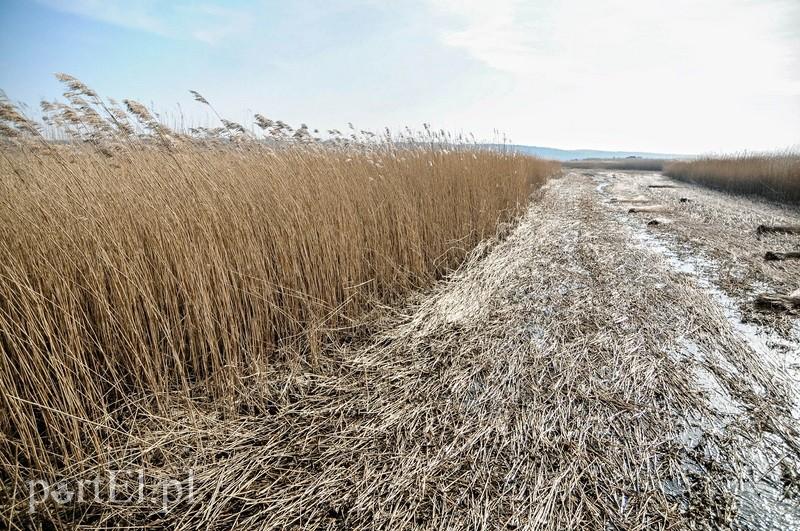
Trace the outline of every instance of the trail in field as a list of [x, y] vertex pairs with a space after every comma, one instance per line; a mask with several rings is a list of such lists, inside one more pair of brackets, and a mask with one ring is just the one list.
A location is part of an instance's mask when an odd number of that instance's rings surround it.
[[[692, 528], [781, 529], [800, 528], [797, 469], [800, 458], [796, 317], [753, 314], [748, 301], [757, 289], [787, 290], [798, 276], [795, 264], [763, 265], [758, 256], [765, 249], [784, 250], [798, 243], [786, 237], [755, 241], [755, 223], [800, 220], [797, 212], [694, 188], [649, 188], [649, 184], [676, 184], [656, 174], [576, 172], [550, 182], [509, 237], [481, 250], [460, 271], [404, 313], [386, 320], [369, 342], [321, 355], [314, 365], [279, 366], [256, 391], [270, 406], [229, 420], [195, 412], [192, 430], [181, 421], [136, 436], [194, 449], [182, 458], [195, 470], [194, 506], [182, 513], [178, 525], [262, 528], [397, 529], [641, 529]], [[628, 213], [632, 203], [663, 206], [658, 213]], [[646, 225], [655, 216], [661, 224]]]
[[[757, 311], [753, 303], [758, 294], [766, 291], [788, 293], [800, 287], [800, 261], [765, 261], [764, 253], [800, 250], [800, 239], [796, 236], [759, 235], [755, 229], [761, 224], [796, 225], [800, 220], [800, 211], [760, 200], [750, 200], [667, 179], [656, 173], [588, 172], [583, 174], [597, 183], [602, 200], [620, 223], [628, 227], [634, 240], [664, 261], [673, 271], [683, 275], [712, 300], [740, 343], [755, 356], [745, 370], [765, 370], [785, 391], [791, 412], [787, 417], [796, 427], [800, 413], [800, 322], [794, 314]], [[730, 490], [739, 501], [734, 525], [748, 529], [783, 529], [800, 527], [800, 503], [796, 497], [796, 460], [779, 462], [774, 459], [797, 452], [768, 432], [759, 434], [757, 429], [734, 434], [726, 433], [735, 440], [742, 454], [739, 458], [746, 480]], [[724, 381], [706, 371], [696, 373], [696, 382], [717, 410], [736, 420], [747, 414], [726, 389]], [[719, 365], [734, 369], [731, 374], [737, 375], [735, 354], [718, 344]], [[702, 366], [695, 344], [689, 343], [684, 353]], [[791, 446], [798, 443], [792, 431], [785, 433]], [[788, 473], [776, 474], [777, 467], [789, 468]], [[752, 390], [761, 395], [767, 394], [755, 385]]]
[[[788, 378], [796, 389], [800, 386], [800, 320], [792, 313], [759, 311], [754, 304], [756, 297], [763, 292], [789, 293], [800, 288], [800, 260], [772, 261], [764, 259], [765, 254], [800, 250], [800, 236], [757, 234], [758, 225], [800, 225], [800, 209], [778, 205], [760, 200], [750, 200], [667, 179], [656, 173], [609, 173], [590, 174], [594, 180], [605, 186], [602, 202], [614, 211], [617, 220], [631, 228], [634, 239], [666, 260], [672, 269], [685, 273], [716, 302], [739, 335], [768, 363]], [[659, 212], [629, 212], [631, 207], [657, 207]], [[634, 203], [630, 203], [631, 196], [639, 199]]]

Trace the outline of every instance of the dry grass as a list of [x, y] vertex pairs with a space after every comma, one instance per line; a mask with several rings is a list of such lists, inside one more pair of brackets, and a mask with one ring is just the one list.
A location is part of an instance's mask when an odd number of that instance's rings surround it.
[[584, 169], [632, 170], [649, 171], [661, 171], [668, 160], [656, 159], [647, 159], [635, 158], [603, 159], [588, 159], [564, 162], [563, 165], [568, 168]]
[[[553, 163], [518, 154], [484, 150], [428, 129], [419, 136], [332, 131], [325, 142], [303, 124], [299, 129], [256, 115], [263, 136], [225, 119], [219, 129], [196, 129], [187, 134], [172, 131], [136, 102], [125, 100], [125, 107], [103, 100], [76, 79], [61, 75], [69, 104], [43, 103], [46, 126], [32, 123], [7, 101], [2, 102], [2, 154], [0, 172], [0, 382], [2, 405], [0, 451], [5, 496], [29, 477], [55, 478], [109, 461], [111, 441], [133, 440], [138, 418], [144, 425], [190, 400], [212, 400], [222, 411], [237, 412], [254, 376], [266, 386], [284, 385], [267, 377], [277, 364], [317, 365], [326, 344], [353, 336], [361, 319], [452, 272], [478, 243], [496, 234], [499, 226], [512, 221], [524, 210], [531, 193], [559, 168]], [[44, 140], [43, 128], [73, 141], [64, 144]]]
[[[212, 400], [172, 393], [170, 410], [159, 416], [145, 411], [146, 397], [128, 399], [129, 415], [107, 439], [106, 463], [93, 457], [64, 471], [77, 476], [81, 469], [142, 466], [156, 475], [194, 469], [194, 499], [171, 505], [167, 514], [132, 505], [99, 503], [74, 509], [84, 525], [196, 529], [718, 529], [727, 527], [736, 513], [736, 499], [729, 494], [746, 465], [749, 444], [769, 444], [769, 468], [787, 456], [773, 437], [797, 434], [786, 411], [788, 396], [782, 380], [739, 340], [710, 298], [682, 275], [674, 275], [638, 245], [595, 198], [597, 183], [574, 175], [552, 181], [511, 234], [487, 253], [474, 252], [460, 270], [401, 312], [389, 313], [368, 340], [321, 351], [316, 364], [277, 362], [244, 379], [240, 400], [232, 410]], [[696, 384], [696, 370], [712, 373], [729, 399], [742, 407], [733, 416], [717, 408], [716, 394]], [[50, 515], [70, 524], [79, 518], [50, 505]], [[699, 442], [684, 441], [701, 429]]]
[[689, 161], [675, 161], [665, 166], [665, 173], [673, 178], [739, 194], [757, 195], [770, 199], [788, 203], [800, 203], [800, 153], [793, 151], [771, 154], [743, 154], [717, 157], [711, 156]]

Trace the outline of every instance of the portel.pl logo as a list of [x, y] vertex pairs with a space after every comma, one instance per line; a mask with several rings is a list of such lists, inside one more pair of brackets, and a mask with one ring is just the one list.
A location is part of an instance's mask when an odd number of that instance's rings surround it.
[[28, 491], [28, 513], [35, 513], [45, 504], [67, 505], [87, 503], [105, 503], [145, 507], [168, 512], [170, 508], [182, 503], [193, 501], [194, 491], [194, 471], [191, 470], [179, 477], [154, 476], [146, 474], [145, 469], [127, 470], [109, 470], [90, 478], [63, 480], [53, 483], [38, 479], [27, 481]]

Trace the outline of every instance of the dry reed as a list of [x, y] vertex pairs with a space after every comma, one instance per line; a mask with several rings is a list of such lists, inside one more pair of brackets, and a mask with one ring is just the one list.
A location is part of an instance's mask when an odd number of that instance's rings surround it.
[[[751, 505], [738, 514], [737, 484], [794, 475], [797, 433], [788, 409], [794, 396], [780, 373], [742, 342], [710, 295], [638, 245], [610, 208], [597, 201], [597, 181], [573, 174], [552, 181], [509, 236], [484, 254], [480, 245], [460, 270], [400, 312], [390, 312], [368, 339], [321, 352], [318, 365], [274, 363], [264, 373], [250, 375], [235, 411], [229, 413], [218, 402], [176, 397], [168, 413], [156, 417], [131, 398], [129, 419], [108, 440], [107, 463], [88, 458], [83, 468], [144, 466], [154, 474], [193, 469], [194, 498], [170, 504], [168, 512], [132, 505], [99, 502], [73, 508], [40, 505], [55, 519], [92, 528], [265, 529], [627, 529], [739, 529], [743, 517], [767, 521]], [[766, 446], [762, 466], [753, 468], [750, 453]], [[704, 374], [720, 387], [701, 385]], [[764, 506], [775, 501], [766, 497], [755, 500]]]
[[710, 156], [688, 161], [677, 161], [669, 163], [664, 170], [667, 175], [674, 178], [734, 193], [760, 196], [770, 199], [788, 203], [800, 203], [800, 152], [791, 151], [769, 154], [742, 154], [726, 156]]
[[[268, 371], [274, 362], [313, 365], [325, 343], [349, 338], [366, 315], [431, 284], [458, 266], [476, 244], [494, 235], [498, 225], [513, 221], [525, 208], [531, 193], [558, 169], [556, 164], [517, 154], [485, 150], [426, 127], [422, 134], [332, 133], [324, 142], [304, 124], [295, 130], [283, 122], [256, 115], [257, 135], [239, 124], [220, 118], [223, 127], [177, 132], [160, 122], [152, 111], [130, 99], [123, 106], [103, 99], [76, 79], [62, 74], [68, 103], [43, 102], [44, 124], [34, 123], [7, 100], [0, 102], [2, 157], [0, 161], [0, 390], [0, 468], [6, 497], [25, 477], [57, 478], [63, 470], [104, 462], [109, 440], [140, 416], [164, 414], [178, 401], [204, 397], [234, 412], [248, 377]], [[48, 141], [44, 132], [71, 142]], [[192, 92], [200, 103], [209, 104], [200, 94]]]

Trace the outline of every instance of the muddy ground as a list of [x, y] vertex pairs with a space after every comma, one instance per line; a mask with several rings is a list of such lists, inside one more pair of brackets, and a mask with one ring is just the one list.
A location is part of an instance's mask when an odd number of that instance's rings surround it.
[[756, 235], [759, 223], [800, 223], [800, 211], [670, 181], [659, 174], [576, 170], [550, 182], [510, 234], [479, 250], [459, 272], [408, 308], [384, 320], [369, 340], [325, 353], [311, 363], [274, 368], [271, 374], [253, 376], [252, 398], [241, 401], [238, 416], [223, 415], [200, 406], [171, 418], [132, 425], [130, 442], [117, 450], [120, 463], [159, 456], [144, 465], [194, 470], [194, 498], [164, 515], [110, 507], [96, 522], [220, 528], [433, 529], [800, 529], [800, 406], [800, 328], [796, 314], [755, 311], [752, 299], [762, 291], [787, 292], [800, 287], [800, 261], [765, 262], [764, 252], [800, 249], [800, 235]]

